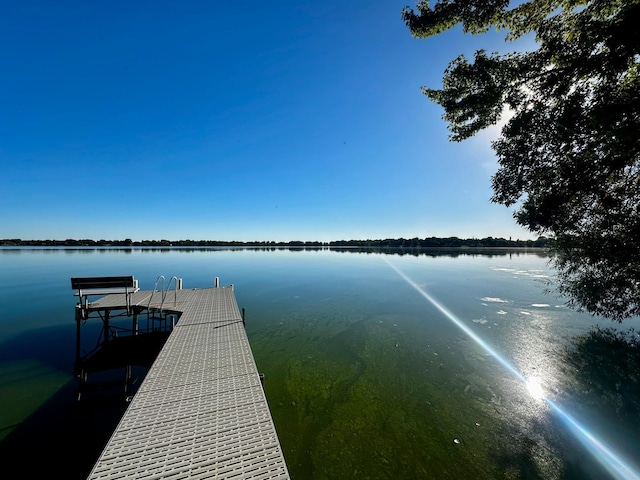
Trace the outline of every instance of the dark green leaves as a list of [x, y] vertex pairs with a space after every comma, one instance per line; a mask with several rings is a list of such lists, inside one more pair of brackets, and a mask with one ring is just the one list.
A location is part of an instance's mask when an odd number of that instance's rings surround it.
[[495, 54], [489, 56], [483, 51], [477, 51], [473, 63], [469, 63], [464, 56], [460, 56], [451, 63], [445, 72], [442, 90], [423, 88], [424, 93], [433, 101], [444, 107], [445, 111], [443, 118], [449, 122], [452, 140], [457, 141], [463, 140], [472, 136], [480, 130], [496, 123], [499, 119], [507, 96], [511, 91], [510, 80], [513, 70], [517, 65], [517, 57], [502, 58]]
[[429, 37], [461, 23], [465, 32], [480, 33], [492, 28], [505, 29], [507, 41], [532, 32], [537, 40], [537, 48], [531, 51], [502, 54], [477, 51], [472, 62], [461, 56], [453, 60], [444, 73], [441, 89], [422, 87], [426, 96], [443, 107], [453, 141], [461, 141], [498, 122], [503, 111], [508, 107], [512, 114], [493, 146], [500, 168], [492, 179], [493, 201], [507, 206], [520, 205], [514, 216], [517, 222], [534, 232], [555, 237], [560, 282], [558, 288], [576, 307], [617, 320], [640, 314], [640, 237], [640, 36], [635, 33], [640, 20], [640, 0], [600, 0], [584, 1], [530, 0], [510, 9], [506, 1], [437, 1], [432, 8], [427, 1], [417, 5], [418, 13], [405, 7], [403, 17], [414, 37]]
[[451, 0], [437, 1], [434, 7], [430, 9], [428, 1], [420, 2], [417, 7], [419, 13], [415, 13], [411, 8], [405, 7], [402, 12], [402, 17], [413, 35], [417, 37], [426, 37], [438, 34], [458, 24], [462, 24], [465, 33], [470, 33], [474, 34], [486, 32], [497, 20], [499, 15], [508, 4], [509, 0], [465, 0], [459, 1]]

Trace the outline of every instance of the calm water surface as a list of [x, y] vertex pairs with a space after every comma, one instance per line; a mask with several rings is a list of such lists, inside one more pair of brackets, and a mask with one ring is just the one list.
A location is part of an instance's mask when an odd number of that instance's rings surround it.
[[[431, 479], [546, 479], [613, 478], [581, 443], [581, 439], [540, 395], [553, 400], [631, 464], [636, 461], [639, 436], [614, 417], [602, 417], [568, 393], [571, 372], [565, 367], [563, 353], [574, 337], [588, 331], [593, 325], [612, 326], [610, 322], [568, 310], [562, 300], [543, 292], [552, 274], [543, 253], [517, 253], [493, 255], [389, 255], [338, 251], [151, 249], [4, 249], [0, 249], [0, 458], [16, 463], [25, 451], [39, 452], [35, 473], [63, 472], [67, 478], [85, 478], [126, 406], [119, 404], [79, 410], [74, 404], [74, 300], [69, 278], [79, 276], [135, 275], [142, 289], [152, 289], [158, 275], [182, 277], [185, 288], [212, 286], [216, 276], [222, 285], [234, 284], [238, 306], [246, 308], [247, 331], [259, 370], [265, 374], [265, 389], [292, 478], [297, 479]], [[543, 388], [543, 394], [527, 386], [526, 379]], [[624, 323], [624, 328], [640, 326], [636, 319]]]

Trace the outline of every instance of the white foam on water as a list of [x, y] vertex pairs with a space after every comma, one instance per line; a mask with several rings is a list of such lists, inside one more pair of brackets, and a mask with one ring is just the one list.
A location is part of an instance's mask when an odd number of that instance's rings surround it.
[[499, 303], [508, 303], [508, 301], [500, 298], [498, 297], [484, 297], [480, 299], [486, 302]]
[[[640, 474], [634, 465], [611, 448], [584, 425], [548, 397], [537, 383], [532, 383], [497, 351], [468, 327], [464, 323], [424, 290], [413, 282], [406, 274], [390, 263], [387, 259], [383, 257], [388, 266], [401, 276], [404, 280], [447, 318], [456, 325], [469, 337], [501, 364], [518, 379], [526, 385], [531, 385], [530, 390], [537, 397], [541, 397], [539, 401], [544, 401], [560, 416], [579, 441], [583, 444], [598, 462], [617, 480], [640, 480]], [[491, 402], [501, 405], [501, 397], [492, 398]], [[531, 315], [523, 310], [522, 314]]]

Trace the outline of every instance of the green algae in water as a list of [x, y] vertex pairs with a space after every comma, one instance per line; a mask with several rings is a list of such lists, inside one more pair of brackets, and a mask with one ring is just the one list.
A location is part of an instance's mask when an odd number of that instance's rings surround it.
[[[506, 470], [495, 462], [495, 451], [509, 451], [513, 438], [503, 434], [504, 413], [496, 394], [463, 357], [452, 353], [448, 344], [427, 338], [418, 318], [395, 315], [377, 315], [358, 319], [355, 315], [341, 320], [333, 316], [329, 319], [318, 317], [315, 324], [306, 316], [290, 326], [297, 333], [290, 337], [284, 334], [284, 324], [277, 325], [272, 333], [263, 329], [252, 343], [259, 364], [267, 370], [266, 391], [291, 475], [294, 479], [313, 478], [510, 478]], [[281, 338], [287, 346], [279, 349], [275, 338]], [[262, 349], [267, 346], [273, 350], [269, 352]], [[329, 323], [332, 329], [323, 330]]]
[[0, 425], [0, 441], [6, 437], [36, 410], [46, 403], [69, 379], [68, 372], [60, 371], [33, 359], [15, 362], [0, 362], [0, 396], [2, 408], [2, 421]]
[[[181, 276], [189, 287], [208, 287], [218, 275], [224, 284], [235, 283], [239, 307], [247, 307], [247, 330], [258, 368], [265, 375], [265, 391], [293, 480], [343, 478], [569, 479], [606, 478], [567, 430], [527, 394], [523, 384], [434, 308], [381, 260], [383, 256], [332, 252], [174, 251], [167, 254], [133, 251], [129, 255], [118, 251], [78, 254], [37, 252], [13, 260], [25, 295], [5, 298], [7, 318], [0, 326], [3, 337], [2, 361], [21, 362], [32, 358], [72, 377], [74, 327], [72, 298], [67, 278], [88, 271], [103, 274], [133, 272], [148, 288], [159, 274]], [[548, 304], [529, 274], [545, 267], [545, 259], [526, 255], [483, 257], [404, 257], [387, 258], [456, 315], [527, 376], [533, 372], [560, 391], [565, 383], [553, 348], [586, 331], [595, 320]], [[100, 412], [99, 421], [85, 422], [70, 431], [64, 412], [59, 420], [49, 418], [54, 409], [26, 403], [20, 419], [32, 409], [39, 409], [8, 436], [14, 443], [1, 442], [3, 457], [19, 460], [25, 448], [49, 454], [41, 470], [64, 471], [68, 478], [86, 478], [86, 472], [117, 422], [119, 411]], [[49, 334], [45, 343], [56, 349], [34, 348], [29, 341], [14, 349], [17, 328], [33, 339], [36, 326], [64, 325], [65, 335], [54, 342]], [[28, 388], [34, 368], [12, 371], [13, 386], [2, 391], [3, 397], [38, 391], [40, 384]], [[26, 300], [37, 299], [41, 302], [26, 309], [48, 312], [34, 324], [24, 321]], [[75, 456], [84, 463], [73, 476], [69, 471], [67, 452], [86, 452]], [[66, 409], [66, 397], [72, 390], [56, 394], [59, 410]], [[31, 271], [41, 283], [29, 291], [32, 279], [24, 274]], [[95, 435], [107, 416], [112, 426]], [[613, 420], [610, 429], [617, 435], [621, 430]], [[19, 429], [24, 442], [15, 441]], [[49, 374], [45, 372], [41, 381], [48, 383]], [[52, 295], [39, 296], [44, 289]], [[68, 437], [60, 442], [61, 431]]]

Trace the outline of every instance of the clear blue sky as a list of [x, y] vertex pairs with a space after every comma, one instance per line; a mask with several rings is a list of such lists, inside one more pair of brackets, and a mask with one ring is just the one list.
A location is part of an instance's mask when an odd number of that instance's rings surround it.
[[428, 40], [412, 38], [400, 17], [407, 0], [299, 1], [89, 1], [7, 1], [0, 2], [0, 209], [0, 238], [47, 239], [83, 238], [102, 239], [322, 240], [429, 237], [433, 236], [533, 238], [514, 223], [511, 209], [491, 203], [490, 179], [497, 166], [489, 143], [497, 129], [462, 143], [450, 143], [441, 108], [422, 95], [420, 86], [438, 87], [447, 64], [461, 52], [469, 56], [477, 49], [512, 50], [498, 35], [464, 36], [457, 30]]

